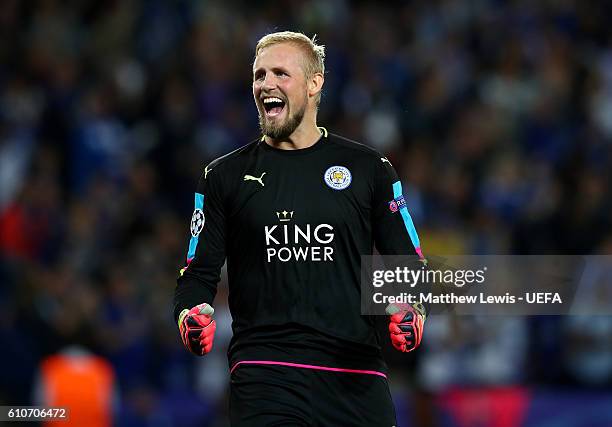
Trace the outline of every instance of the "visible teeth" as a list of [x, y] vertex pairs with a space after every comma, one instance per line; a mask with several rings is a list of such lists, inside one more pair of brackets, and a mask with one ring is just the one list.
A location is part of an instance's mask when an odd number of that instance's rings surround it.
[[269, 98], [265, 98], [263, 101], [263, 103], [280, 102], [280, 103], [284, 102], [280, 99], [276, 97], [271, 97]]

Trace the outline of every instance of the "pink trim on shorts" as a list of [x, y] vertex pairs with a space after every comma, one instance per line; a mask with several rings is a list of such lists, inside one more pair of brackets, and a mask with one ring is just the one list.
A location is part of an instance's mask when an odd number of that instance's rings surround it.
[[269, 361], [240, 361], [235, 364], [230, 370], [230, 375], [240, 364], [272, 365], [277, 365], [297, 368], [301, 368], [319, 370], [337, 372], [353, 373], [358, 374], [376, 375], [382, 377], [386, 379], [388, 377], [383, 373], [378, 371], [368, 370], [351, 369], [343, 368], [337, 368], [313, 365], [294, 363], [287, 362]]

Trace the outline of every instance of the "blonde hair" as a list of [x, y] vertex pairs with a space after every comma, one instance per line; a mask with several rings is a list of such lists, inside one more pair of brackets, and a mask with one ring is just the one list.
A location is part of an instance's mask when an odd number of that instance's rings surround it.
[[[303, 68], [307, 79], [312, 77], [315, 73], [320, 73], [324, 76], [325, 68], [325, 49], [324, 45], [317, 44], [316, 39], [316, 35], [311, 38], [300, 32], [284, 31], [267, 34], [262, 37], [257, 43], [255, 50], [255, 57], [257, 57], [262, 50], [273, 45], [284, 43], [290, 43], [300, 48], [305, 54], [305, 59], [303, 62]], [[319, 93], [316, 100], [318, 105], [320, 101], [321, 93]]]

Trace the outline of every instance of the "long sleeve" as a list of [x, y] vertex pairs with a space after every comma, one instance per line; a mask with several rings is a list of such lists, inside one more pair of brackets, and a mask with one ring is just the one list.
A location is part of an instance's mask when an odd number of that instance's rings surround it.
[[373, 198], [373, 230], [375, 245], [381, 255], [417, 255], [423, 260], [419, 238], [406, 204], [402, 191], [402, 186], [396, 172], [390, 162], [382, 156], [376, 166], [375, 172]]
[[189, 243], [186, 265], [180, 272], [175, 290], [174, 301], [174, 315], [176, 320], [182, 310], [206, 302], [212, 305], [220, 278], [220, 272], [226, 257], [225, 213], [220, 176], [219, 172], [208, 166], [199, 181], [194, 201], [195, 205], [190, 226], [191, 237]]
[[[385, 260], [386, 268], [408, 267], [414, 270], [426, 268], [427, 262], [421, 250], [419, 238], [414, 224], [409, 212], [403, 195], [402, 186], [396, 172], [390, 162], [382, 156], [376, 168], [373, 201], [373, 232], [376, 247], [381, 255], [394, 256], [402, 256], [398, 258], [392, 257]], [[418, 309], [422, 311], [423, 316], [426, 316], [430, 309], [429, 304], [418, 304]], [[414, 255], [409, 259], [405, 259], [408, 255]]]

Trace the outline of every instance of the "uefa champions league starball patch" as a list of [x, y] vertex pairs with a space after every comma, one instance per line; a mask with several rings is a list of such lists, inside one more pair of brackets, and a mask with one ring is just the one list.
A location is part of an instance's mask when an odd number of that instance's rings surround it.
[[205, 221], [205, 217], [203, 211], [200, 209], [195, 209], [193, 213], [191, 223], [190, 229], [193, 237], [197, 237], [203, 229]]
[[352, 178], [351, 172], [346, 167], [342, 166], [332, 166], [325, 171], [324, 176], [324, 180], [327, 185], [331, 188], [335, 190], [342, 190], [347, 188], [351, 184]]

